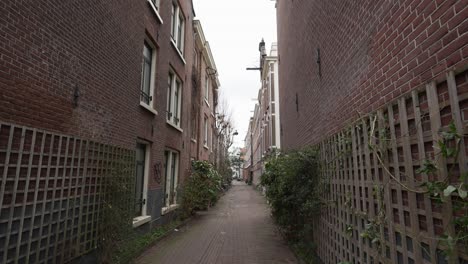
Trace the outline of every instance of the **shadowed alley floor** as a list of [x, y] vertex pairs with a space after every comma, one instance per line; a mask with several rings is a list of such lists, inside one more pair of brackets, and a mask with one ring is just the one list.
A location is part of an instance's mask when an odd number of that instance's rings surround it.
[[296, 259], [278, 233], [270, 216], [270, 212], [264, 197], [251, 187], [236, 181], [227, 194], [223, 196], [215, 207], [208, 211], [202, 213], [180, 230], [147, 250], [137, 259], [136, 263], [141, 264], [232, 264], [236, 263], [243, 264], [252, 264], [297, 263]]

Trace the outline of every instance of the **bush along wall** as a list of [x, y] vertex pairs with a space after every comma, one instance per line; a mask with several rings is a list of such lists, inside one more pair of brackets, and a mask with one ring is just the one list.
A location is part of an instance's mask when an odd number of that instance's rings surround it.
[[182, 214], [188, 215], [193, 215], [196, 210], [205, 210], [214, 205], [219, 198], [222, 188], [222, 178], [212, 165], [206, 161], [194, 161], [192, 164], [192, 175], [186, 180], [182, 197]]
[[283, 234], [296, 252], [304, 259], [310, 260], [314, 259], [314, 250], [315, 246], [313, 242], [314, 230], [314, 226], [317, 222], [322, 205], [329, 203], [323, 199], [324, 193], [328, 191], [328, 185], [320, 173], [320, 164], [318, 154], [318, 150], [313, 148], [307, 148], [305, 149], [283, 153], [276, 152], [269, 157], [265, 165], [265, 171], [261, 178], [261, 184], [266, 187], [266, 196], [271, 206], [273, 216], [276, 222], [279, 226]]

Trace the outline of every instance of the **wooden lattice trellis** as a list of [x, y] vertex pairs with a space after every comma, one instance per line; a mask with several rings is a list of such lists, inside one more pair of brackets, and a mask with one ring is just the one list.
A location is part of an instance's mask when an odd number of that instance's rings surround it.
[[[325, 263], [349, 262], [354, 263], [447, 263], [440, 238], [444, 233], [453, 234], [457, 231], [453, 223], [454, 217], [468, 214], [466, 210], [462, 212], [453, 210], [452, 204], [456, 198], [452, 197], [442, 205], [437, 204], [427, 194], [414, 192], [410, 190], [422, 190], [421, 184], [430, 181], [442, 181], [448, 177], [450, 183], [457, 184], [460, 174], [468, 172], [468, 70], [459, 73], [449, 72], [444, 80], [430, 83], [420, 89], [415, 90], [365, 118], [360, 119], [357, 123], [321, 143], [321, 156], [324, 161], [323, 176], [330, 179], [331, 191], [328, 195], [329, 200], [336, 201], [338, 206], [329, 206], [324, 209], [315, 237], [318, 247], [317, 253]], [[461, 138], [459, 155], [455, 158], [443, 158], [436, 147], [441, 137], [441, 132], [448, 130], [450, 124], [454, 124]], [[379, 213], [384, 213], [386, 224], [378, 226], [378, 232], [384, 240], [380, 248], [369, 240], [360, 236], [365, 230], [369, 220], [376, 219]], [[460, 243], [453, 254], [453, 263], [468, 264], [468, 245]], [[426, 159], [434, 160], [439, 172], [435, 176], [417, 172]], [[383, 190], [381, 196], [374, 190]], [[380, 205], [378, 198], [384, 199]]]
[[[111, 177], [118, 177], [122, 184], [127, 185], [132, 191], [134, 164], [134, 151], [60, 134], [0, 122], [0, 263], [65, 263], [96, 248], [98, 244], [101, 206], [107, 180]], [[133, 207], [131, 193], [128, 200], [129, 211]], [[115, 176], [116, 168], [122, 175]]]

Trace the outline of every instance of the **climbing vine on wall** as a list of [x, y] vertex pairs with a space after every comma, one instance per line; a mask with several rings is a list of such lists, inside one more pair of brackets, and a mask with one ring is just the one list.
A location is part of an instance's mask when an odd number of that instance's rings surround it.
[[[266, 196], [272, 209], [273, 217], [281, 228], [286, 238], [298, 249], [305, 255], [312, 255], [314, 247], [313, 238], [313, 231], [322, 207], [324, 205], [331, 202], [325, 199], [324, 193], [328, 192], [328, 185], [320, 172], [320, 162], [317, 149], [311, 148], [281, 153], [277, 152], [272, 153], [265, 163], [265, 171], [261, 178], [261, 184], [266, 187]], [[310, 259], [310, 256], [304, 257]]]

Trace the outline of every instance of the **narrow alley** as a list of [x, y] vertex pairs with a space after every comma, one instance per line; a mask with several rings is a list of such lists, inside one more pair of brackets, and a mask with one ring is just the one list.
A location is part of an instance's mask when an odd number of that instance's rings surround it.
[[137, 259], [136, 264], [148, 264], [152, 263], [165, 264], [176, 263], [180, 264], [199, 263], [205, 264], [214, 263], [218, 264], [227, 263], [257, 264], [264, 263], [272, 264], [277, 263], [297, 263], [296, 258], [282, 239], [272, 221], [269, 209], [263, 196], [246, 184], [235, 182], [229, 192], [221, 198], [215, 207], [206, 212], [202, 212], [185, 226], [159, 243], [150, 248]]

